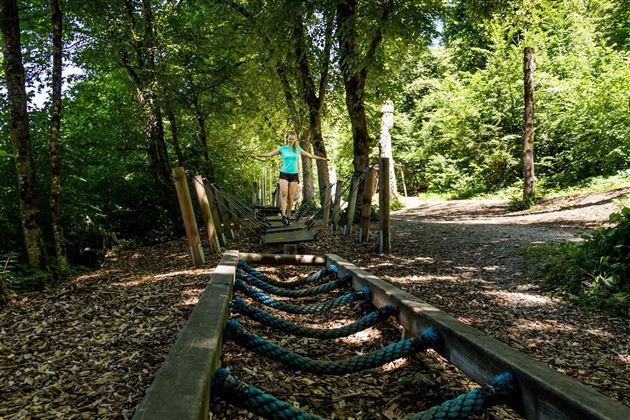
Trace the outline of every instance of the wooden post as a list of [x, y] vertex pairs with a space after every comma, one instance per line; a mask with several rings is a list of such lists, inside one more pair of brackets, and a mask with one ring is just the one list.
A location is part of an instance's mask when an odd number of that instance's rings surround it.
[[338, 229], [341, 203], [343, 182], [338, 180], [336, 187], [334, 204], [332, 210], [331, 216], [332, 228], [334, 230]]
[[376, 168], [371, 166], [366, 178], [364, 191], [362, 199], [361, 216], [361, 224], [359, 229], [358, 240], [360, 242], [367, 242], [369, 235], [370, 224], [371, 206], [372, 197], [376, 186]]
[[262, 170], [262, 196], [262, 200], [261, 205], [266, 207], [267, 201], [266, 202], [267, 197], [267, 186], [266, 171], [266, 167], [263, 167]]
[[229, 232], [233, 240], [235, 237], [231, 219], [221, 196], [215, 188], [211, 188], [211, 192], [214, 196], [215, 202], [217, 207], [218, 213], [223, 224], [224, 232]]
[[348, 199], [347, 213], [346, 222], [343, 233], [344, 236], [348, 236], [351, 235], [353, 228], [354, 214], [356, 205], [358, 190], [359, 183], [361, 180], [361, 176], [355, 174], [352, 178]]
[[533, 200], [535, 196], [534, 152], [534, 80], [533, 75], [535, 68], [534, 52], [533, 48], [527, 47], [524, 50], [524, 140], [523, 163], [523, 200]]
[[331, 204], [332, 184], [328, 184], [324, 195], [324, 199], [322, 215], [322, 226], [326, 227], [328, 224], [330, 218]]
[[297, 244], [284, 244], [283, 247], [283, 254], [297, 254]]
[[194, 179], [195, 188], [200, 208], [202, 219], [205, 226], [209, 242], [213, 251], [220, 252], [220, 244], [216, 232], [214, 220], [210, 208], [202, 176], [197, 174], [193, 179]]
[[258, 185], [256, 181], [253, 182], [252, 191], [252, 198], [251, 196], [252, 205], [255, 206], [257, 205], [257, 197]]
[[401, 175], [401, 179], [403, 186], [404, 197], [408, 197], [404, 175], [404, 167], [401, 165], [399, 165], [400, 175]]
[[208, 200], [216, 231], [217, 236], [221, 245], [225, 247], [227, 243], [222, 222], [216, 201], [213, 193], [212, 188], [207, 188], [206, 192]]
[[205, 263], [205, 258], [196, 222], [184, 169], [183, 167], [172, 168], [172, 172], [184, 224], [190, 248], [190, 252], [194, 268]]
[[390, 173], [388, 169], [390, 165], [388, 158], [380, 158], [379, 163], [380, 170], [379, 173], [379, 242], [379, 252], [386, 253], [390, 251], [390, 198], [389, 177]]
[[379, 142], [380, 150], [380, 158], [388, 158], [389, 164], [389, 168], [380, 167], [381, 171], [386, 170], [389, 172], [390, 188], [390, 196], [397, 196], [397, 186], [395, 172], [395, 163], [393, 158], [391, 134], [390, 132], [394, 124], [394, 105], [391, 100], [387, 100], [382, 104], [381, 111], [381, 130]]

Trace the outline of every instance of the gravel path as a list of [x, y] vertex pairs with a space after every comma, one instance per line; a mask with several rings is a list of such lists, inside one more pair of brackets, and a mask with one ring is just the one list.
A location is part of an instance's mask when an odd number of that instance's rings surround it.
[[520, 248], [546, 242], [577, 241], [581, 232], [585, 232], [605, 222], [610, 214], [621, 208], [615, 199], [630, 191], [626, 189], [546, 200], [531, 211], [509, 213], [505, 210], [507, 203], [499, 201], [455, 201], [407, 202], [408, 208], [392, 214], [392, 254], [384, 256], [371, 253], [367, 247], [359, 248], [343, 243], [338, 251], [353, 255], [349, 259], [376, 275], [411, 293], [557, 370], [594, 387], [601, 392], [630, 406], [630, 330], [628, 321], [612, 317], [596, 310], [582, 310], [559, 298], [550, 298], [541, 293], [530, 261]]

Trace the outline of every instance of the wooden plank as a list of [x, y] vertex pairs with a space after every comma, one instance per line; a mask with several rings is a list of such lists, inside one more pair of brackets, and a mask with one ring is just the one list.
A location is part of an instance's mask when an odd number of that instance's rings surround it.
[[318, 266], [322, 266], [326, 265], [326, 258], [322, 256], [312, 255], [294, 255], [272, 254], [244, 253], [239, 253], [239, 258], [244, 260], [249, 263], [264, 265], [297, 265]]
[[512, 408], [529, 419], [606, 419], [611, 420], [630, 419], [630, 409], [619, 402], [606, 397], [590, 387], [576, 381], [523, 354], [476, 329], [463, 323], [434, 307], [353, 265], [340, 257], [332, 254], [327, 256], [327, 265], [336, 264], [340, 277], [347, 273], [353, 274], [353, 288], [358, 289], [368, 286], [373, 293], [373, 304], [378, 307], [390, 303], [399, 309], [398, 320], [402, 327], [414, 335], [419, 335], [426, 327], [434, 327], [441, 340], [438, 352], [479, 384], [491, 383], [496, 374], [507, 371], [513, 374], [517, 382], [519, 393]]
[[265, 233], [287, 232], [290, 231], [301, 230], [308, 229], [308, 225], [307, 227], [304, 223], [292, 223], [288, 225], [282, 225], [278, 227], [271, 227], [266, 230]]
[[227, 320], [232, 294], [232, 286], [235, 279], [237, 262], [239, 257], [238, 251], [230, 250], [225, 253], [215, 270], [207, 286], [163, 364], [156, 375], [143, 400], [132, 418], [138, 420], [181, 420], [208, 419], [211, 380], [214, 372], [220, 365], [221, 345], [223, 329]]
[[285, 244], [305, 242], [311, 242], [316, 240], [315, 236], [313, 232], [309, 230], [299, 230], [295, 231], [281, 232], [262, 234], [261, 239], [266, 244]]

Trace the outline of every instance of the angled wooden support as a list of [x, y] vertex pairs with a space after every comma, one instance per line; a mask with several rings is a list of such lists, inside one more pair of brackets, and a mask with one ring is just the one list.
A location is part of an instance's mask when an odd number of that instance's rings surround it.
[[206, 194], [211, 212], [217, 236], [221, 245], [226, 247], [227, 239], [226, 241], [225, 231], [215, 198], [214, 194], [211, 187], [206, 187]]
[[497, 374], [508, 371], [514, 376], [516, 384], [516, 396], [511, 407], [526, 418], [540, 420], [556, 419], [560, 420], [593, 419], [609, 420], [630, 419], [630, 408], [599, 393], [595, 390], [560, 373], [474, 328], [459, 321], [451, 316], [363, 270], [336, 255], [327, 255], [327, 265], [336, 264], [340, 277], [347, 273], [353, 276], [353, 288], [358, 289], [368, 287], [372, 294], [372, 302], [377, 308], [390, 303], [399, 309], [398, 320], [403, 329], [417, 337], [425, 328], [433, 327], [439, 336], [440, 344], [437, 351], [479, 384], [491, 384]]
[[365, 186], [362, 199], [360, 228], [358, 235], [358, 242], [368, 242], [371, 217], [371, 206], [372, 198], [376, 188], [377, 171], [375, 167], [371, 167], [367, 175], [365, 182]]
[[331, 225], [333, 230], [337, 230], [339, 225], [340, 213], [342, 197], [342, 193], [343, 181], [338, 181], [336, 187], [335, 197], [331, 212]]
[[221, 345], [223, 330], [228, 317], [232, 294], [232, 289], [236, 274], [236, 267], [239, 256], [238, 251], [227, 251], [214, 271], [208, 284], [163, 364], [157, 373], [144, 398], [133, 416], [133, 420], [188, 420], [209, 419], [209, 413], [211, 382], [215, 370], [220, 367]]
[[206, 192], [205, 186], [201, 175], [197, 175], [193, 177], [196, 192], [200, 208], [201, 215], [212, 250], [216, 252], [220, 252], [220, 243], [217, 234], [217, 232]]
[[193, 266], [197, 266], [205, 263], [205, 258], [195, 217], [185, 172], [183, 167], [177, 167], [172, 169], [172, 174], [176, 189], [181, 212], [190, 248], [190, 252], [192, 259]]
[[348, 199], [347, 214], [344, 228], [343, 233], [344, 236], [349, 236], [352, 234], [354, 221], [354, 215], [356, 206], [358, 191], [359, 184], [363, 178], [359, 175], [354, 174], [352, 178], [351, 183]]

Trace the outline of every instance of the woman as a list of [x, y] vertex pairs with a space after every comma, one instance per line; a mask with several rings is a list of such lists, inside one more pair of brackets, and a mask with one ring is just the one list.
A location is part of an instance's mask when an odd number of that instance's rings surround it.
[[275, 150], [271, 152], [251, 155], [251, 157], [271, 157], [277, 155], [281, 155], [282, 159], [282, 166], [280, 170], [279, 182], [281, 198], [282, 224], [290, 224], [290, 219], [292, 208], [294, 195], [299, 183], [298, 170], [298, 156], [301, 154], [310, 158], [320, 160], [327, 161], [326, 158], [314, 155], [307, 152], [300, 148], [297, 144], [297, 137], [294, 131], [289, 131], [286, 136], [284, 146], [280, 146]]

